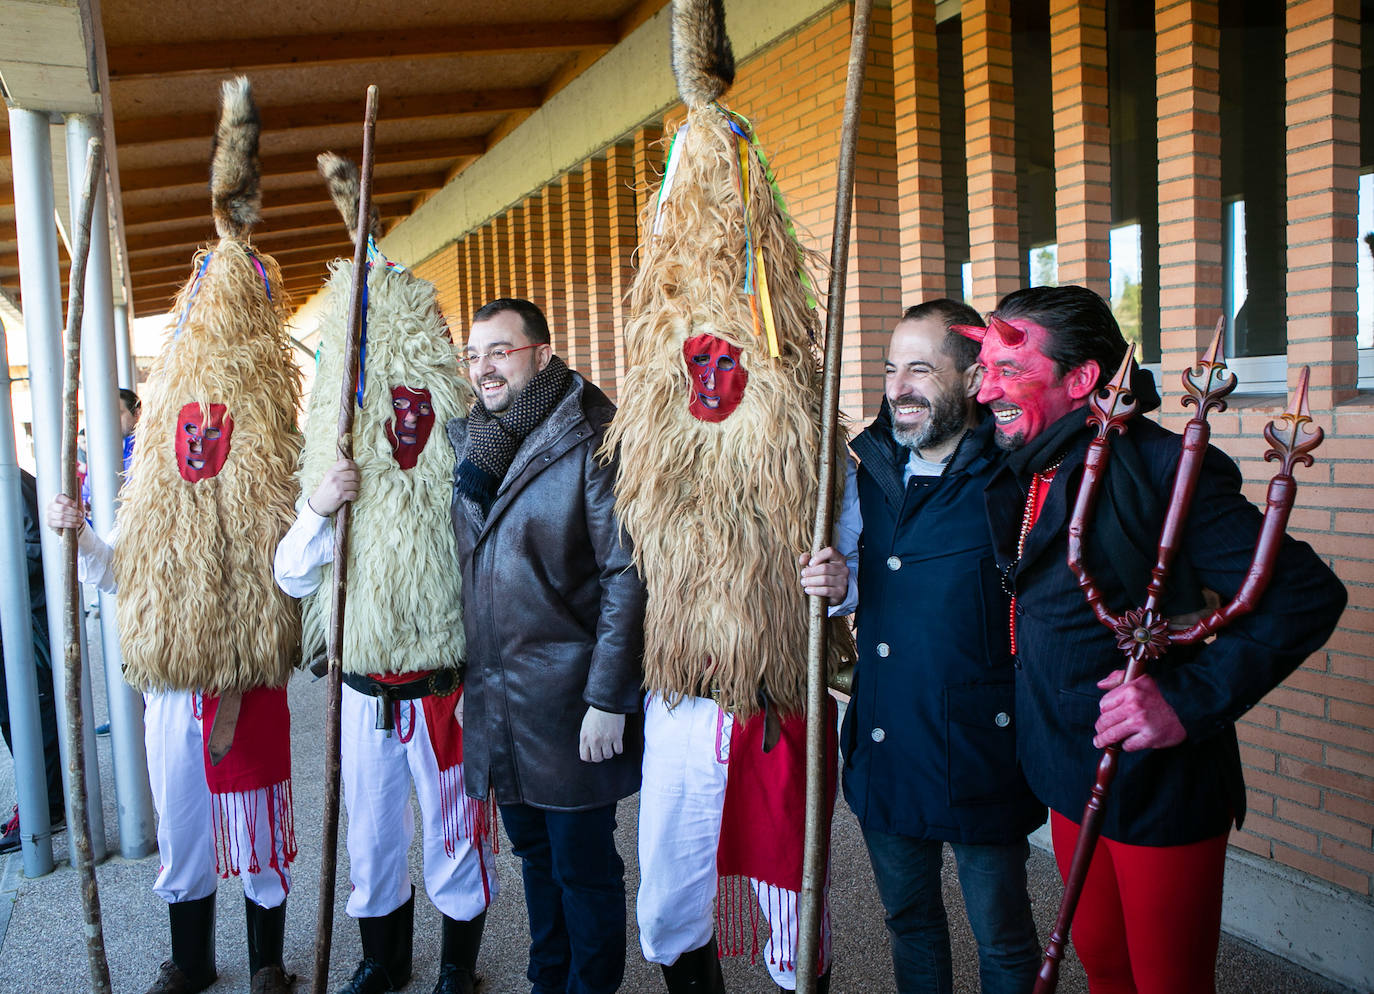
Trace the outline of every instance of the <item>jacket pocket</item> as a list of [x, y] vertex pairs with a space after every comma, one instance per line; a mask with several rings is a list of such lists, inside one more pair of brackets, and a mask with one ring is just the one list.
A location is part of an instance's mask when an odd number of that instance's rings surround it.
[[1014, 719], [1014, 684], [1010, 682], [952, 685], [945, 688], [947, 781], [951, 806], [998, 803], [1009, 801], [1019, 788]]
[[1101, 712], [1100, 706], [1101, 692], [1095, 695], [1064, 689], [1058, 691], [1058, 712], [1065, 726], [1072, 729], [1093, 729]]

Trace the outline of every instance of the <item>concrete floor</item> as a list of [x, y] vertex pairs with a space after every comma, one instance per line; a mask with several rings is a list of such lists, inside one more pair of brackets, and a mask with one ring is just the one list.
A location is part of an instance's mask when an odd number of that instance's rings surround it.
[[[0, 992], [77, 992], [90, 990], [76, 872], [66, 863], [67, 835], [56, 838], [57, 871], [40, 879], [24, 880], [19, 853], [0, 857]], [[894, 992], [888, 943], [880, 906], [857, 823], [843, 803], [839, 803], [833, 831], [832, 904], [835, 961], [832, 990], [839, 994]], [[292, 684], [293, 764], [299, 856], [293, 867], [295, 887], [290, 899], [285, 959], [288, 969], [307, 977], [311, 969], [319, 884], [324, 683], [301, 676]], [[158, 864], [155, 854], [139, 860], [110, 857], [97, 868], [105, 938], [114, 994], [141, 994], [168, 953], [165, 905], [150, 893]], [[528, 940], [519, 868], [503, 835], [496, 860], [503, 890], [489, 913], [480, 961], [484, 994], [513, 994], [530, 990], [524, 976]], [[1345, 989], [1234, 938], [1224, 935], [1217, 973], [1219, 994], [1349, 994]], [[217, 914], [219, 979], [212, 992], [249, 990], [240, 884], [231, 879], [220, 886]], [[630, 930], [624, 992], [662, 992], [660, 973], [641, 958], [632, 908], [639, 877], [635, 854], [636, 797], [620, 804], [618, 842], [626, 867]], [[952, 862], [947, 852], [943, 886], [951, 923], [956, 992], [978, 991], [976, 950], [964, 913]], [[342, 911], [347, 892], [347, 855], [341, 843], [330, 989], [337, 989], [353, 971], [359, 950], [356, 926]], [[414, 977], [408, 991], [428, 992], [437, 973], [439, 916], [422, 894], [417, 899]], [[1033, 848], [1029, 866], [1032, 898], [1042, 938], [1048, 934], [1060, 894], [1060, 880], [1050, 855]], [[723, 962], [727, 985], [734, 994], [766, 994], [775, 990], [763, 965], [732, 958]], [[106, 827], [111, 851], [119, 850], [108, 737], [99, 740]], [[1059, 983], [1063, 994], [1086, 994], [1087, 984], [1071, 953]], [[0, 804], [6, 811], [13, 802], [13, 768], [7, 754], [0, 757]], [[104, 720], [103, 681], [95, 676], [96, 720]], [[420, 881], [418, 838], [411, 852], [413, 879]]]

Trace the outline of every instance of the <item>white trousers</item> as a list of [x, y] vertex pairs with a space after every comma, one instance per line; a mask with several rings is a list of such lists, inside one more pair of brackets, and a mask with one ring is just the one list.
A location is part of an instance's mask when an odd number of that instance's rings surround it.
[[[282, 904], [290, 888], [290, 872], [285, 852], [285, 832], [271, 830], [271, 825], [281, 825], [280, 812], [269, 812], [270, 792], [263, 788], [243, 795], [242, 802], [223, 805], [218, 826], [215, 805], [205, 775], [202, 726], [197, 694], [182, 692], [145, 692], [145, 742], [152, 795], [158, 818], [157, 838], [161, 865], [153, 892], [168, 902], [195, 900], [209, 896], [229, 871], [219, 872], [216, 851], [216, 832], [223, 833], [226, 847], [239, 855], [237, 861], [246, 896], [261, 907], [272, 909]], [[273, 860], [273, 841], [278, 849]]]
[[[670, 711], [658, 696], [646, 698], [638, 847], [641, 877], [636, 909], [642, 950], [648, 962], [669, 965], [685, 952], [699, 948], [710, 940], [714, 926], [713, 908], [718, 884], [716, 861], [734, 720], [710, 699], [687, 697]], [[780, 949], [796, 950], [799, 894], [751, 878], [763, 918], [768, 922], [771, 934], [763, 955], [774, 982], [788, 991], [796, 988], [794, 965], [780, 955]], [[823, 924], [823, 939], [830, 930]]]
[[466, 922], [484, 911], [500, 889], [488, 839], [475, 846], [471, 837], [450, 838], [453, 853], [446, 852], [445, 825], [475, 824], [477, 802], [464, 796], [461, 765], [443, 790], [421, 700], [398, 701], [399, 719], [391, 733], [376, 728], [377, 700], [345, 685], [342, 689], [341, 726], [341, 776], [348, 819], [347, 840], [352, 888], [346, 911], [351, 917], [381, 917], [401, 907], [413, 894], [407, 856], [414, 833], [414, 818], [410, 800], [412, 783], [419, 802], [423, 827], [423, 868], [426, 891], [441, 914]]

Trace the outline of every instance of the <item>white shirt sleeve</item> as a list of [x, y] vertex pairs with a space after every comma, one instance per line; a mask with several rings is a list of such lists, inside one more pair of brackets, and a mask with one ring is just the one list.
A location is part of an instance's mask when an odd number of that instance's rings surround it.
[[862, 521], [857, 491], [856, 462], [852, 455], [847, 455], [841, 512], [833, 527], [832, 546], [845, 557], [849, 570], [849, 580], [846, 595], [842, 602], [829, 608], [828, 613], [831, 617], [851, 615], [856, 609], [858, 601], [857, 574], [860, 535], [862, 531]]
[[274, 556], [274, 577], [279, 587], [290, 596], [300, 598], [313, 594], [321, 585], [324, 566], [332, 562], [334, 535], [333, 518], [321, 516], [312, 510], [307, 501], [302, 501], [296, 520], [279, 543]]
[[93, 584], [102, 592], [112, 594], [116, 593], [116, 581], [112, 565], [113, 547], [118, 531], [117, 522], [110, 534], [108, 543], [96, 535], [92, 526], [88, 524], [80, 530], [78, 535], [77, 568], [78, 580], [82, 583]]

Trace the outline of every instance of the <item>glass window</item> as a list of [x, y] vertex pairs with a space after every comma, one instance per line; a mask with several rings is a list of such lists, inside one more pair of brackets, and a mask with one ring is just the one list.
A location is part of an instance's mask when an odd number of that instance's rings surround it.
[[1142, 354], [1142, 305], [1141, 226], [1138, 222], [1112, 228], [1110, 235], [1110, 305], [1125, 338], [1136, 346], [1138, 354]]
[[1361, 349], [1374, 348], [1374, 173], [1366, 173], [1360, 176], [1358, 191], [1358, 221], [1357, 334], [1357, 347]]
[[1027, 267], [1030, 275], [1029, 286], [1058, 286], [1058, 249], [1057, 242], [1032, 248], [1028, 254]]

